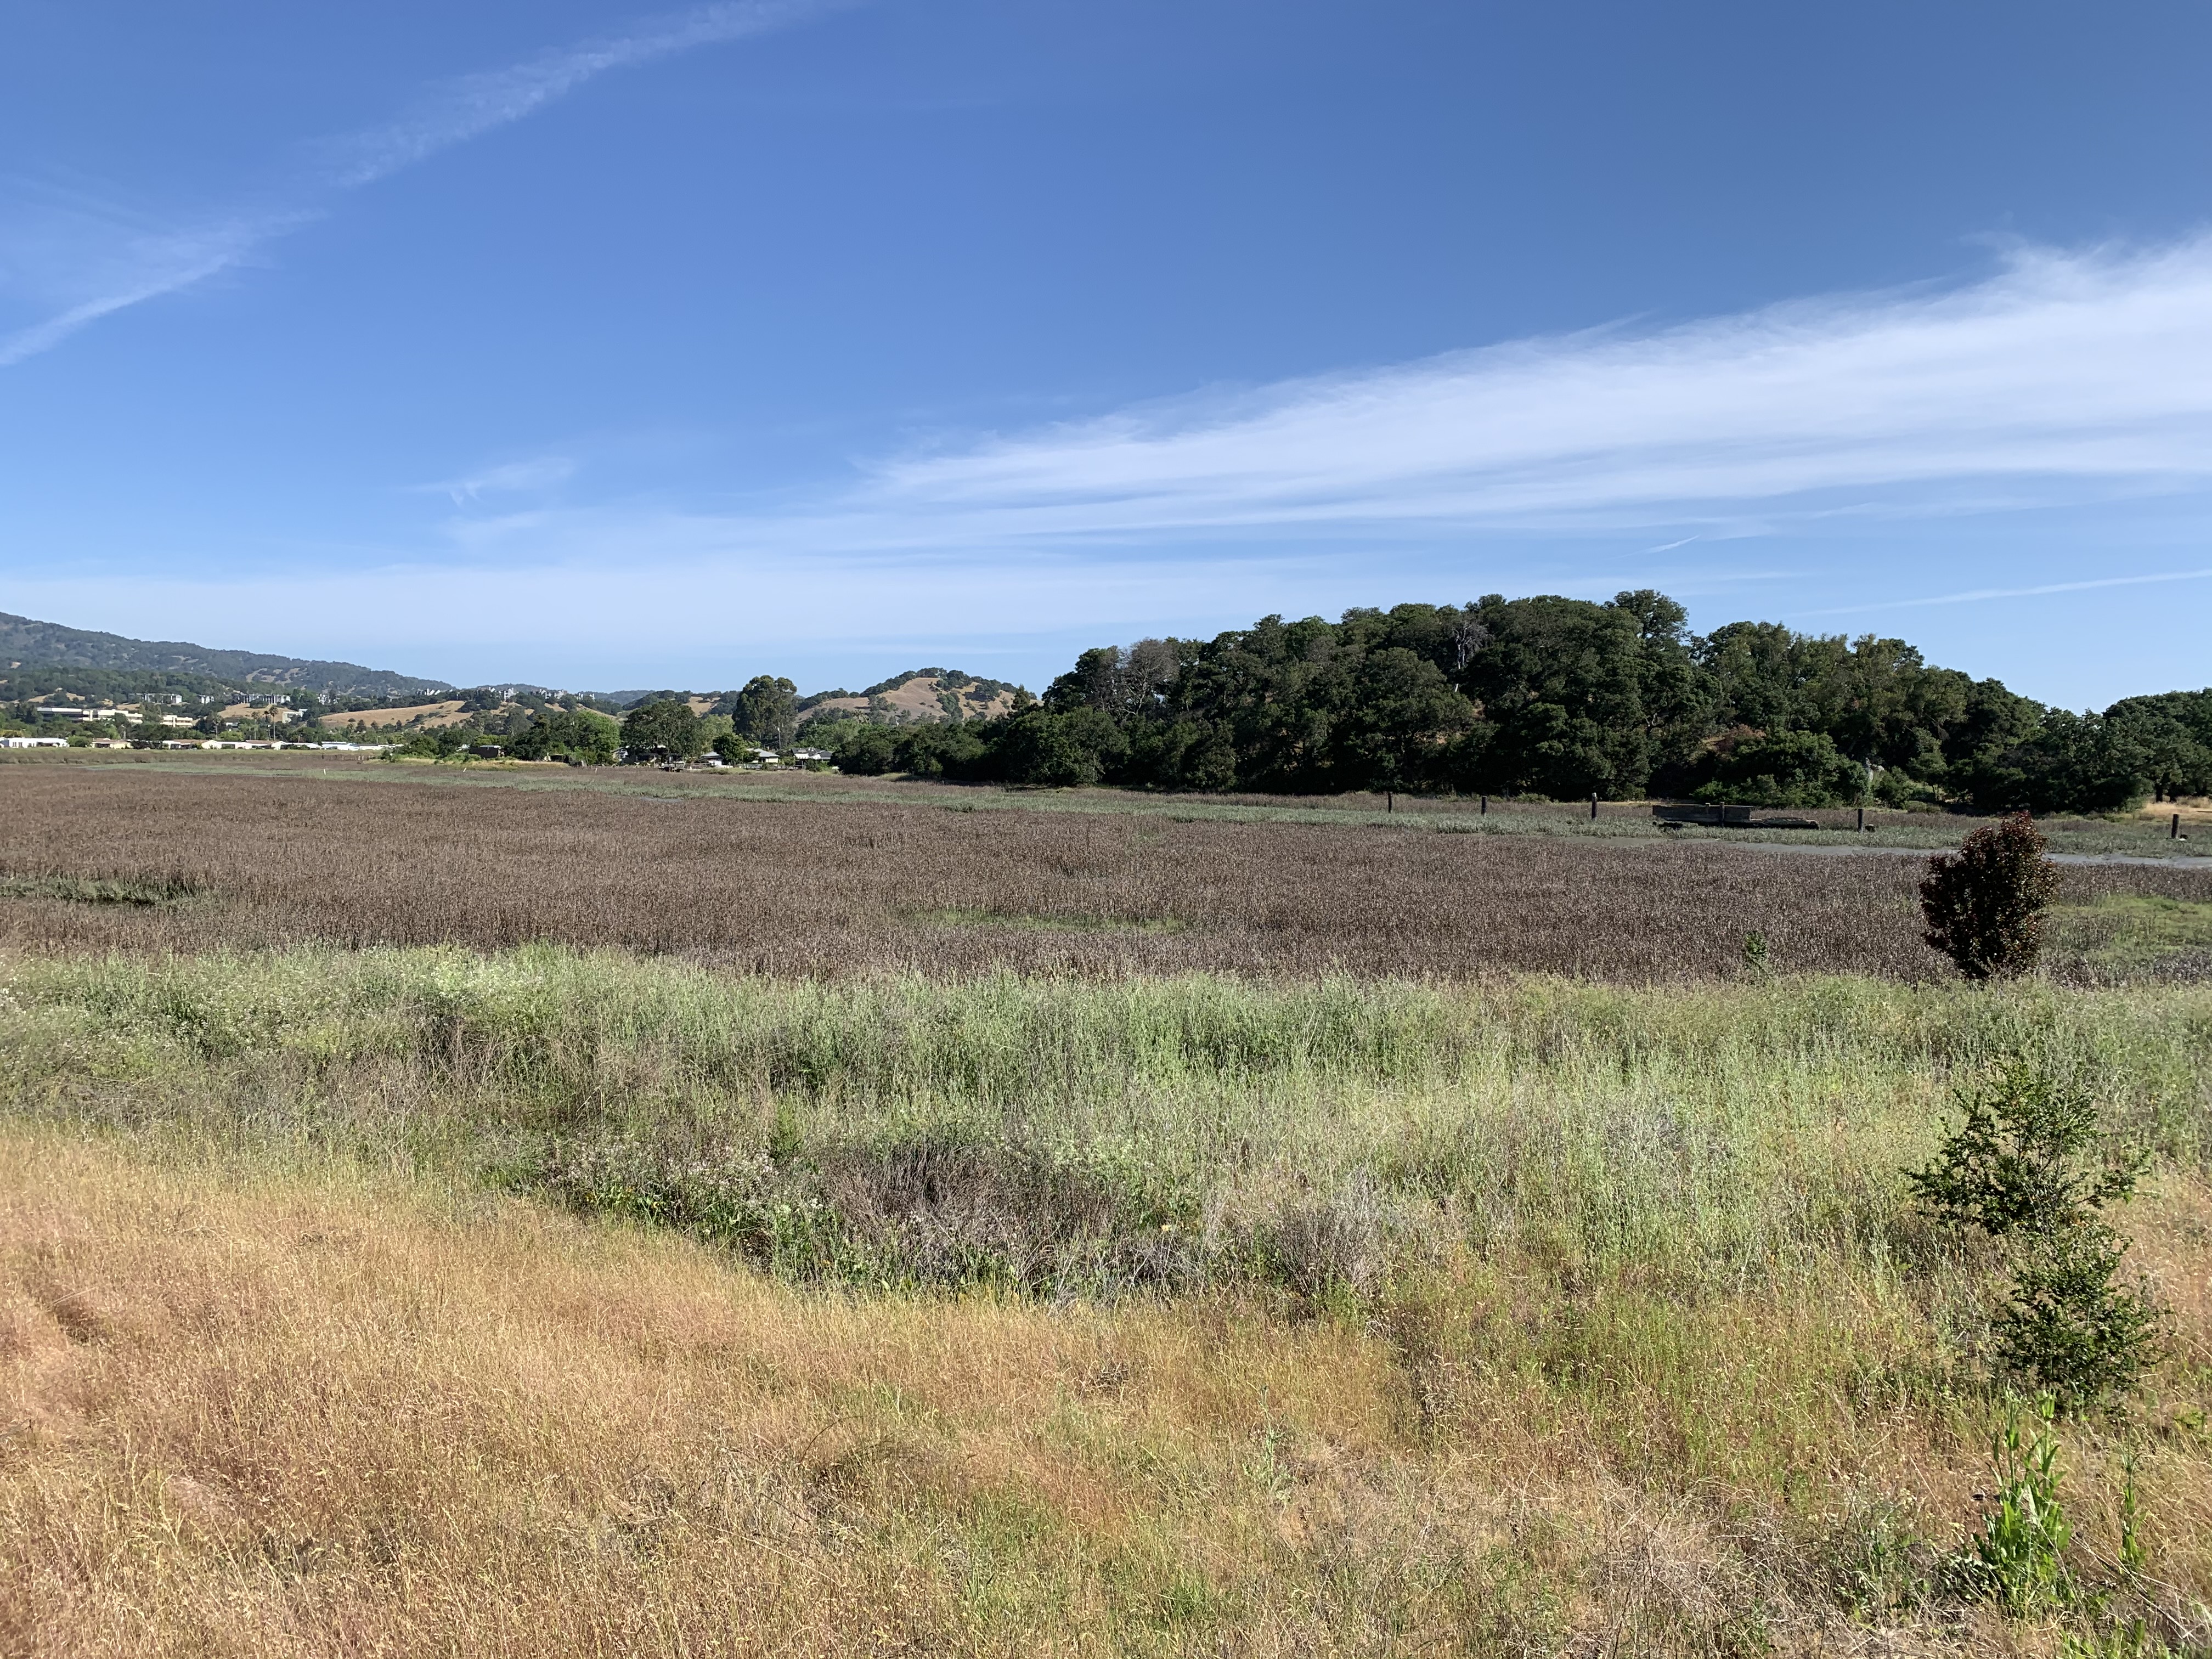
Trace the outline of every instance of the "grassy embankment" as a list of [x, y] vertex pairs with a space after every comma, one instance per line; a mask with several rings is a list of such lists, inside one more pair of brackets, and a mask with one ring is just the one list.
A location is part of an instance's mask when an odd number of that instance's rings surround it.
[[2134, 1422], [2068, 1433], [2083, 1570], [2115, 1552], [2118, 1452], [2136, 1443], [2155, 1606], [2178, 1629], [2211, 1594], [2212, 994], [2203, 988], [1974, 990], [1827, 977], [1640, 990], [1533, 979], [1455, 988], [1384, 982], [775, 981], [544, 949], [19, 962], [0, 1018], [0, 1088], [11, 1118], [0, 1228], [13, 1387], [0, 1498], [0, 1646], [225, 1651], [1739, 1651], [1881, 1641], [1892, 1651], [2056, 1642], [1934, 1588], [1987, 1480], [1979, 1345], [2002, 1285], [1992, 1262], [1933, 1236], [1902, 1200], [1898, 1170], [1927, 1156], [1955, 1079], [2019, 1049], [2096, 1077], [2113, 1116], [2160, 1151], [2156, 1192], [2125, 1214], [2177, 1333]]

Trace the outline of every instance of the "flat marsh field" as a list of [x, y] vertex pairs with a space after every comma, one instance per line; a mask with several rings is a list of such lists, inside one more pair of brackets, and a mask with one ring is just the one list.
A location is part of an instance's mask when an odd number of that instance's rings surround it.
[[[1760, 935], [1775, 969], [1928, 978], [1942, 967], [1921, 943], [1914, 889], [1923, 862], [1881, 840], [1909, 834], [1942, 844], [1917, 823], [1784, 843], [1662, 839], [1641, 807], [1589, 824], [1582, 808], [1435, 804], [1401, 814], [1068, 792], [1024, 794], [801, 775], [760, 780], [549, 767], [492, 773], [277, 756], [236, 767], [151, 755], [152, 763], [0, 767], [1, 946], [145, 950], [445, 944], [491, 950], [539, 941], [682, 955], [767, 975], [1020, 970], [1091, 976], [1200, 970], [1461, 978], [1507, 970], [1666, 981], [1738, 972], [1747, 933]], [[2212, 900], [2212, 868], [2173, 863], [2068, 866], [2068, 903], [2084, 918], [2058, 941], [2063, 958], [2088, 960], [2147, 926], [2130, 902], [2179, 903], [2173, 972], [2212, 969], [2212, 955], [2189, 945], [2189, 908]], [[2070, 831], [2077, 843], [2155, 850], [2166, 845], [2134, 827], [2090, 823]], [[144, 883], [147, 902], [85, 902], [69, 882]]]
[[[1997, 988], [1961, 984], [1919, 945], [1909, 856], [1785, 856], [1551, 808], [1394, 811], [875, 785], [161, 761], [0, 767], [0, 1653], [78, 1655], [2143, 1655], [2203, 1652], [2212, 1622], [2212, 873], [2184, 865], [2069, 865], [2045, 970]], [[2154, 1159], [2143, 1194], [2114, 1214], [2166, 1324], [2165, 1352], [2124, 1412], [2061, 1420], [2062, 1588], [2008, 1605], [1967, 1566], [1996, 1487], [1990, 1334], [2008, 1282], [1994, 1253], [1936, 1229], [1903, 1183], [1957, 1118], [1957, 1092], [2019, 1058], [2094, 1091], [2109, 1127]], [[2135, 827], [2087, 824], [2074, 848], [2154, 854]], [[1851, 845], [1938, 838], [1925, 824], [1888, 824]]]

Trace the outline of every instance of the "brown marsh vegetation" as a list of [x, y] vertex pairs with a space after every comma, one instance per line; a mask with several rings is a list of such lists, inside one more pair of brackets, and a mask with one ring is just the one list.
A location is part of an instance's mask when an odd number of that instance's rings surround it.
[[[696, 789], [653, 793], [463, 787], [403, 778], [356, 781], [274, 770], [222, 775], [117, 766], [10, 769], [0, 827], [0, 873], [16, 896], [0, 903], [0, 942], [21, 949], [157, 950], [445, 944], [488, 950], [538, 941], [684, 955], [753, 971], [810, 975], [912, 969], [959, 975], [994, 968], [1085, 975], [1210, 970], [1461, 977], [1520, 969], [1634, 980], [1710, 977], [1739, 971], [1747, 934], [1763, 938], [1772, 969], [1925, 976], [1937, 966], [1919, 939], [1911, 858], [1790, 855], [1699, 843], [1413, 831], [1376, 823], [1260, 823], [1127, 814], [977, 811], [954, 789], [856, 802], [751, 799]], [[2075, 902], [2119, 893], [2212, 900], [2212, 872], [2101, 866], [2068, 872]], [[54, 883], [152, 884], [162, 902], [87, 902], [58, 893]]]

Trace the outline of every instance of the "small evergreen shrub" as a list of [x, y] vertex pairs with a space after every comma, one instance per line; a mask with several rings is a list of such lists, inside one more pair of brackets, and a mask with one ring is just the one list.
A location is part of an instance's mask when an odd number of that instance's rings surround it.
[[2016, 1270], [2013, 1298], [1995, 1322], [1996, 1350], [2000, 1365], [2008, 1375], [2047, 1390], [2061, 1404], [2077, 1410], [2127, 1394], [2159, 1352], [2160, 1321], [2158, 1312], [2141, 1292], [2116, 1282], [2127, 1242], [2110, 1224], [2094, 1218], [2055, 1231], [2026, 1255]]
[[1966, 1118], [1925, 1169], [1907, 1172], [1908, 1182], [1929, 1214], [1953, 1229], [1975, 1228], [2010, 1249], [2014, 1276], [2011, 1297], [1993, 1324], [1995, 1358], [2008, 1378], [2071, 1412], [2106, 1405], [2130, 1391], [2160, 1353], [2160, 1313], [2139, 1291], [2118, 1282], [2127, 1240], [2103, 1218], [2105, 1208], [2130, 1196], [2148, 1164], [2148, 1155], [2119, 1146], [2102, 1132], [2096, 1103], [2087, 1091], [2017, 1061], [1966, 1102]]
[[1979, 828], [1967, 836], [1956, 854], [1940, 854], [1932, 858], [1919, 890], [1926, 926], [1923, 938], [1929, 946], [1948, 956], [1967, 978], [1979, 980], [2014, 976], [2033, 968], [2040, 950], [2043, 914], [2057, 893], [2058, 871], [2045, 854], [2047, 843], [2026, 812]]
[[1994, 1239], [2014, 1233], [2048, 1234], [2130, 1196], [2148, 1164], [2148, 1155], [2118, 1149], [2102, 1132], [2094, 1097], [2078, 1085], [2059, 1081], [2023, 1059], [2016, 1059], [1989, 1082], [1964, 1097], [1965, 1120], [1944, 1141], [1934, 1162], [1906, 1177], [1924, 1209], [1950, 1228], [1977, 1227]]

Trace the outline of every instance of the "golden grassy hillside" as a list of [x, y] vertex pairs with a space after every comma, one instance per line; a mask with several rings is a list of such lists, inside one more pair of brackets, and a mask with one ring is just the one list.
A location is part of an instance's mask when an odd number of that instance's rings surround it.
[[[898, 723], [936, 723], [948, 718], [942, 699], [947, 689], [941, 676], [917, 674], [910, 676], [872, 699], [858, 696], [823, 699], [808, 709], [809, 720], [828, 719], [835, 715], [865, 715], [872, 707]], [[985, 694], [980, 686], [970, 684], [959, 689], [963, 719], [989, 718], [1010, 713], [1014, 705], [1011, 690]]]

